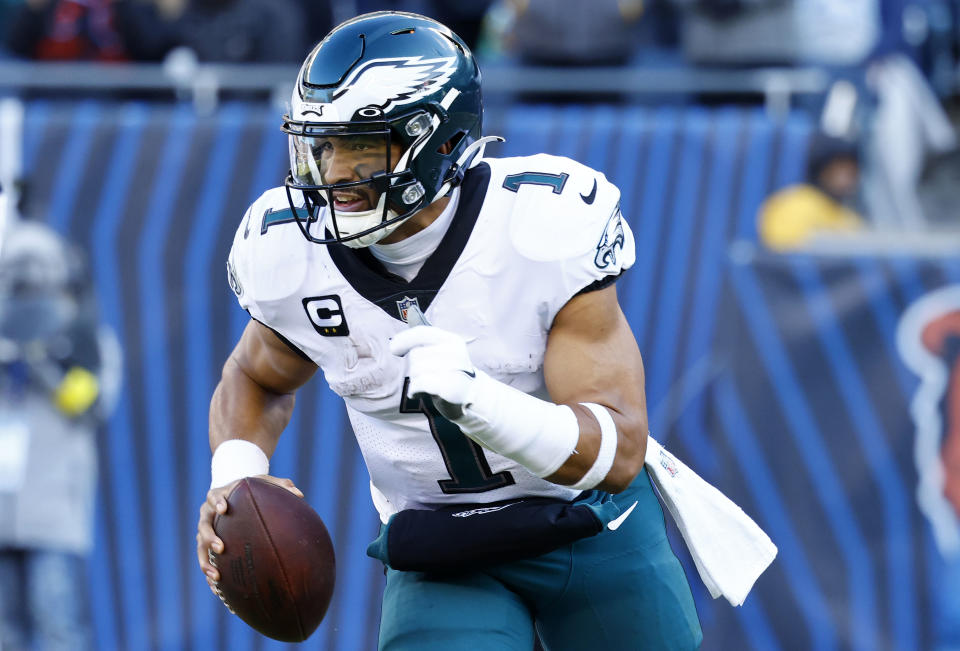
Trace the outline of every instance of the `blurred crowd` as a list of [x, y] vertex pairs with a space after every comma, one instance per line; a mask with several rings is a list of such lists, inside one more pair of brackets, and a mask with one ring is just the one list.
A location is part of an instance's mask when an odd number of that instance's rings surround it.
[[36, 60], [78, 60], [158, 62], [181, 48], [192, 50], [200, 62], [249, 63], [299, 63], [306, 52], [330, 30], [335, 22], [360, 13], [384, 9], [407, 10], [431, 15], [444, 21], [469, 42], [476, 43], [490, 0], [467, 3], [416, 1], [376, 2], [365, 0], [344, 2], [336, 0], [0, 0], [0, 56]]
[[[202, 62], [292, 62], [302, 57], [309, 37], [319, 39], [330, 26], [329, 8], [325, 3], [299, 2], [295, 0], [14, 0], [3, 0], [6, 49], [11, 56], [42, 60], [160, 61], [178, 48], [190, 48]], [[315, 17], [309, 11], [321, 14]]]
[[515, 56], [528, 62], [562, 64], [632, 64], [654, 57], [678, 57], [691, 64], [717, 66], [820, 64], [840, 68], [862, 65], [886, 53], [901, 52], [910, 56], [942, 92], [955, 85], [960, 9], [958, 0], [631, 0], [475, 0], [469, 3], [438, 0], [0, 0], [3, 47], [7, 56], [48, 60], [159, 61], [177, 46], [193, 48], [201, 61], [262, 62], [295, 62], [337, 22], [356, 14], [383, 9], [406, 10], [429, 15], [450, 26], [483, 56]]

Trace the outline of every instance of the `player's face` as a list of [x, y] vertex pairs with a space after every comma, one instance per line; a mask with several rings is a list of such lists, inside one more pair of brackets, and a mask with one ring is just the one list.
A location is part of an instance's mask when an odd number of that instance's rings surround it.
[[859, 175], [859, 167], [854, 160], [847, 158], [839, 158], [829, 163], [821, 172], [818, 180], [821, 187], [827, 191], [829, 195], [841, 201], [854, 199], [858, 193]]
[[381, 194], [368, 182], [362, 182], [376, 174], [392, 171], [402, 153], [402, 148], [398, 143], [388, 147], [386, 134], [340, 136], [295, 137], [296, 168], [293, 173], [298, 182], [315, 185], [353, 184], [331, 190], [334, 208], [338, 212], [354, 212], [372, 210], [377, 204]]

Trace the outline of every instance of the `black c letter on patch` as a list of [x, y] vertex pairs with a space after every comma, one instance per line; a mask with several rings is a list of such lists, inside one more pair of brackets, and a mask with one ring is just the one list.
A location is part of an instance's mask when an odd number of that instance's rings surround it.
[[316, 332], [323, 336], [349, 336], [349, 329], [343, 311], [341, 300], [338, 295], [326, 295], [322, 296], [303, 298], [302, 303], [309, 319]]

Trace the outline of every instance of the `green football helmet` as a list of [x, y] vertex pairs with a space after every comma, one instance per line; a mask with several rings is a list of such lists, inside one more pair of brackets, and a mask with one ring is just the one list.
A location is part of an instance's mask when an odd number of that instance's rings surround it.
[[306, 239], [323, 244], [339, 242], [352, 247], [364, 247], [383, 239], [412, 215], [446, 194], [463, 179], [464, 170], [485, 139], [480, 139], [482, 116], [480, 71], [474, 57], [462, 40], [444, 25], [420, 15], [400, 12], [379, 12], [361, 15], [336, 27], [312, 50], [301, 68], [283, 126], [290, 142], [290, 172], [285, 182], [289, 204]]

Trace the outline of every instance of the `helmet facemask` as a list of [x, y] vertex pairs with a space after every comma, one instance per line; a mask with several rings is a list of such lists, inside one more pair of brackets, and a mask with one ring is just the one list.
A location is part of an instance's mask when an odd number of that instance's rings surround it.
[[[389, 121], [381, 120], [328, 123], [285, 120], [284, 129], [289, 135], [290, 173], [286, 182], [288, 197], [293, 205], [290, 190], [299, 190], [303, 195], [304, 208], [295, 212], [294, 216], [308, 240], [318, 243], [340, 242], [353, 248], [365, 247], [385, 238], [411, 216], [426, 205], [424, 188], [410, 170], [411, 160], [430, 136], [434, 128], [429, 114], [421, 110]], [[396, 133], [398, 127], [406, 132], [407, 147]], [[320, 224], [320, 210], [327, 208], [325, 223]]]

